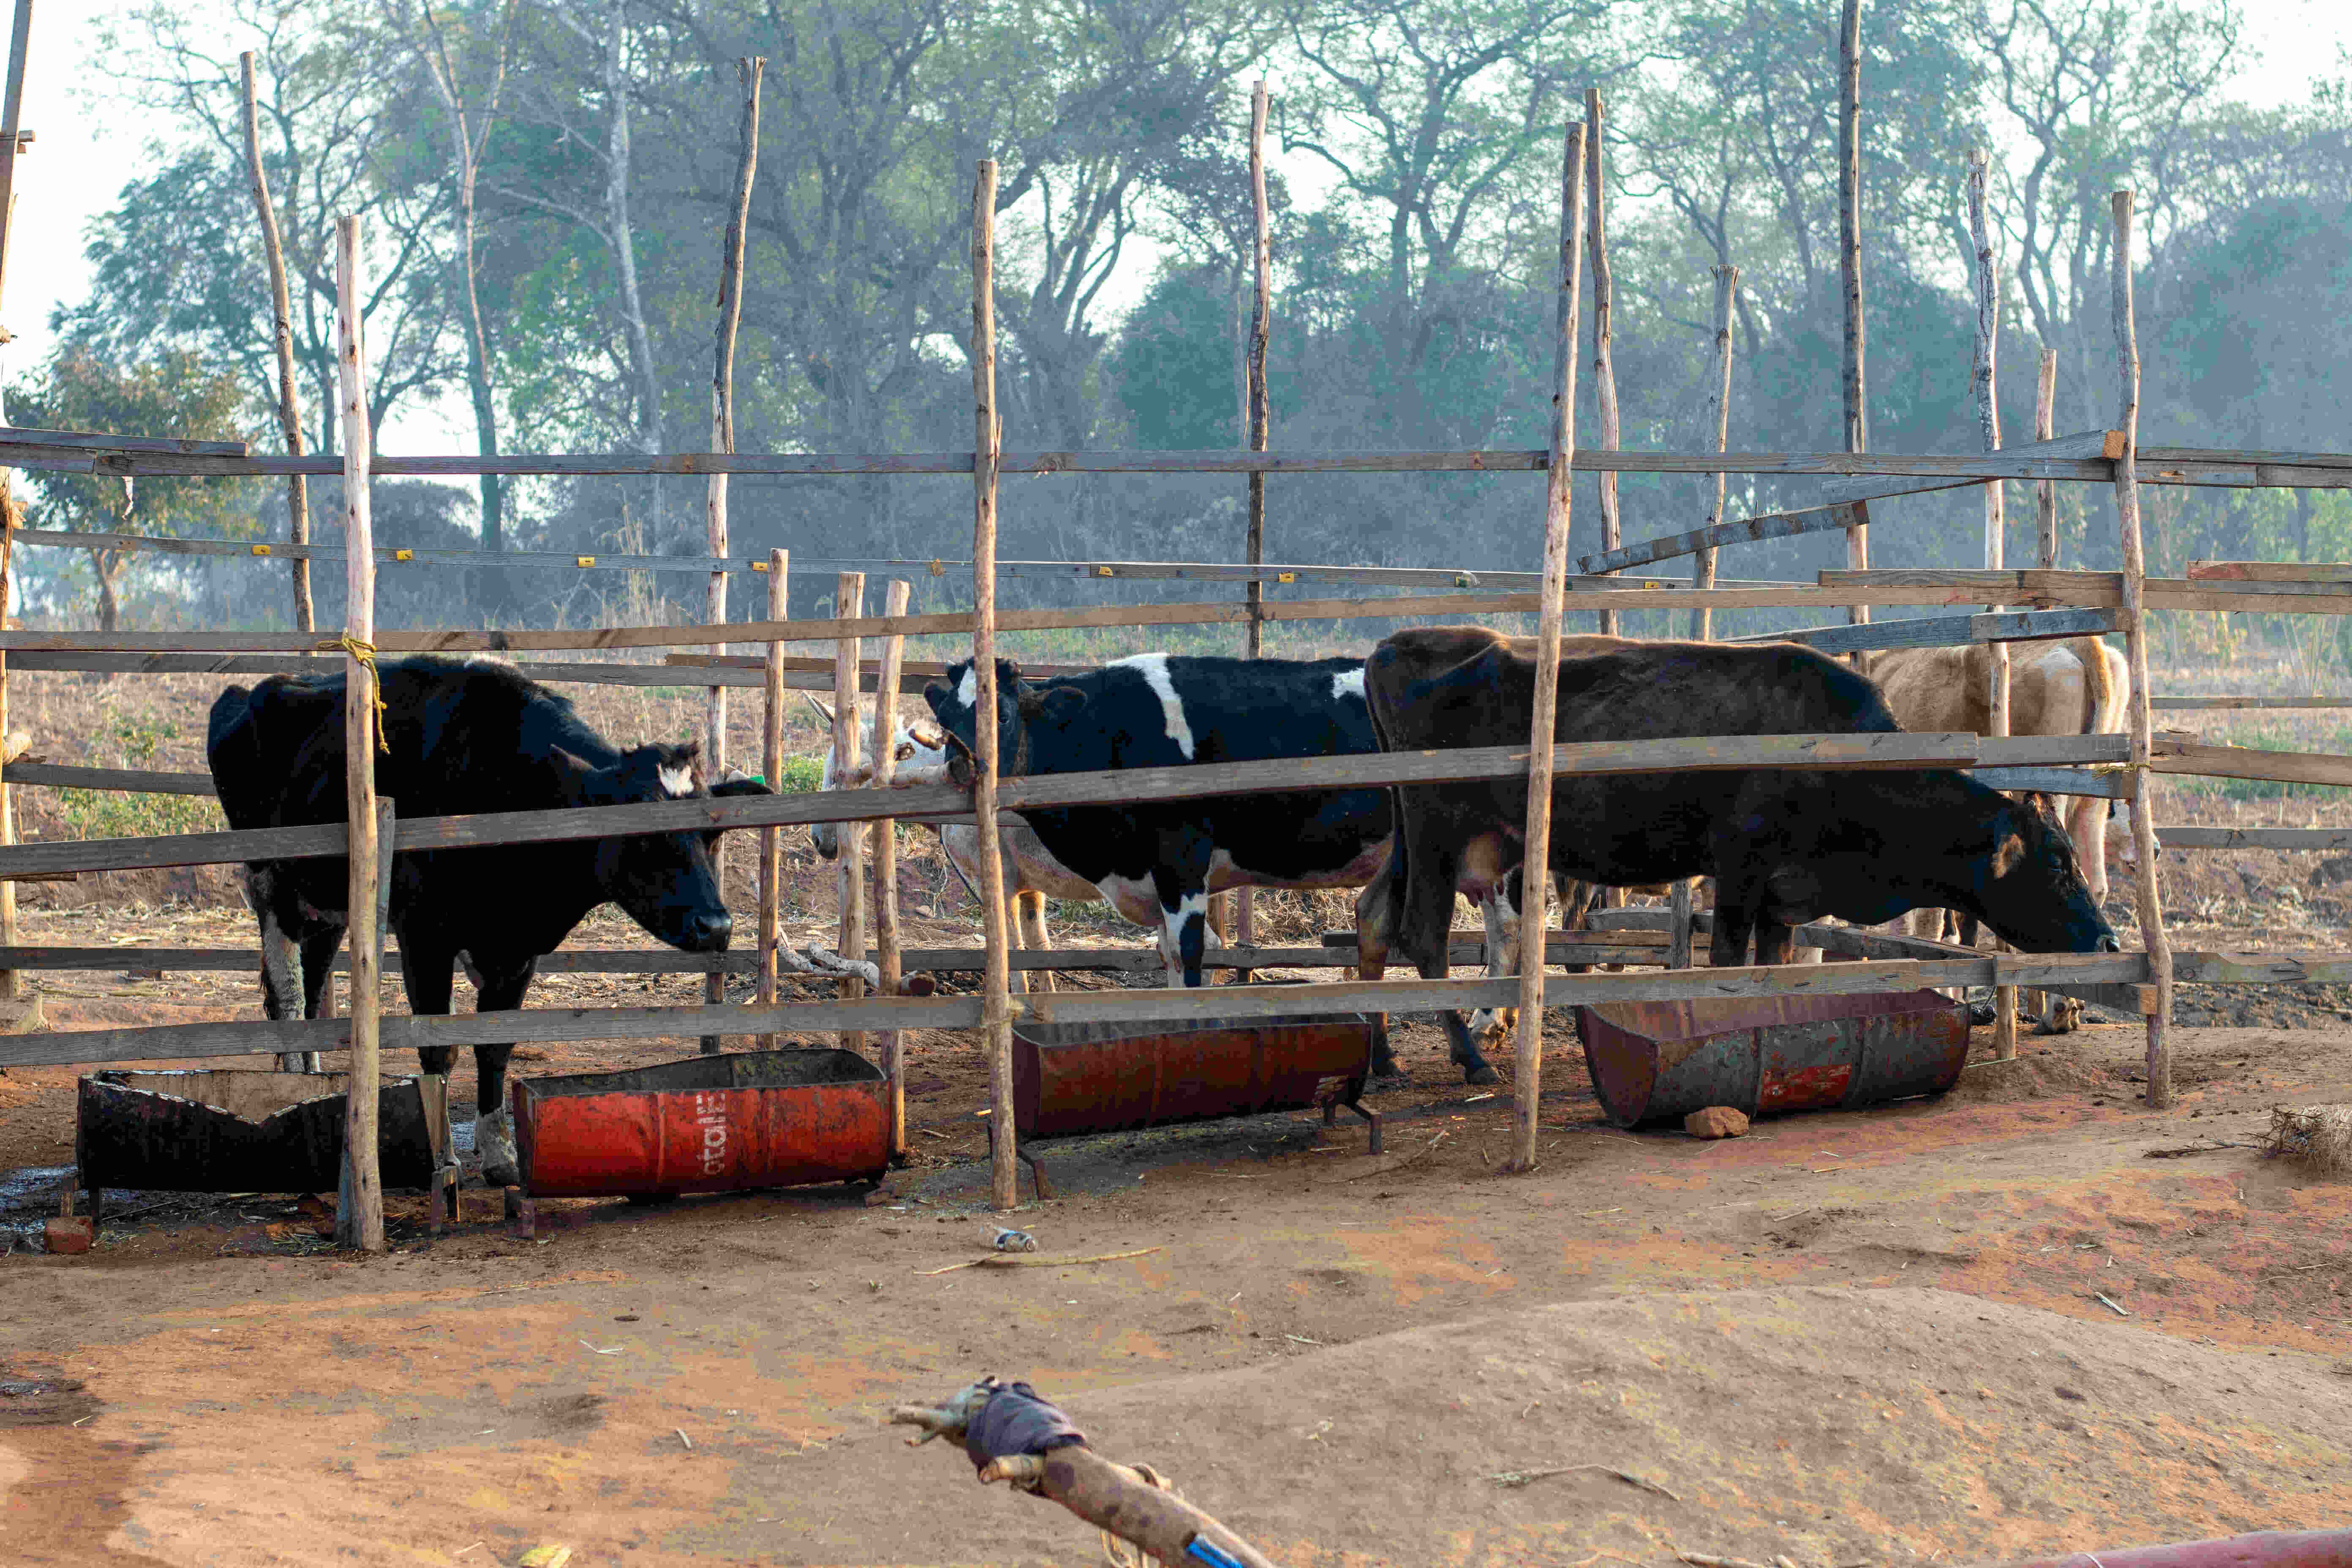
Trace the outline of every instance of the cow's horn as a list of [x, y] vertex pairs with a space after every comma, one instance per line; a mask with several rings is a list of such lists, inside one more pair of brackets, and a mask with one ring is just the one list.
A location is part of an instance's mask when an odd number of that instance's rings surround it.
[[836, 712], [813, 695], [803, 692], [804, 700], [819, 713], [828, 726], [836, 721]]

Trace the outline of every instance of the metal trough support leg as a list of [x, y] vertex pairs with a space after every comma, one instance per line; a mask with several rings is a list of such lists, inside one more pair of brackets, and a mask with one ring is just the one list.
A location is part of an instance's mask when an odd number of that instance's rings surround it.
[[[1032, 1175], [1036, 1199], [1041, 1202], [1052, 1199], [1051, 1186], [1044, 1166], [1024, 1142], [1016, 1142], [1014, 1151], [1016, 1157], [1028, 1167]], [[990, 1148], [992, 1155], [995, 1146], [995, 1122], [992, 1120], [988, 1124]]]
[[1381, 1114], [1361, 1105], [1360, 1098], [1362, 1086], [1360, 1082], [1354, 1082], [1323, 1100], [1324, 1123], [1328, 1128], [1336, 1125], [1336, 1110], [1343, 1105], [1368, 1122], [1368, 1153], [1376, 1154], [1383, 1152], [1383, 1125]]

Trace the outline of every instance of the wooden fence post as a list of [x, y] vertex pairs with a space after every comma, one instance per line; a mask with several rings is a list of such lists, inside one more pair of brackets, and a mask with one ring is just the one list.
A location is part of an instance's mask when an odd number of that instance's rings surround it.
[[[343, 644], [347, 686], [344, 708], [347, 778], [350, 1058], [344, 1144], [344, 1179], [336, 1217], [336, 1240], [343, 1247], [373, 1253], [385, 1249], [378, 1142], [381, 931], [379, 928], [379, 825], [374, 770], [380, 739], [378, 724], [379, 683], [373, 646], [374, 568], [370, 491], [372, 451], [363, 341], [362, 219], [345, 216], [336, 223], [339, 304], [339, 390], [342, 429], [347, 601]], [[480, 1107], [479, 1114], [495, 1116], [499, 1107]]]
[[[245, 144], [251, 189], [261, 230], [271, 291], [274, 348], [277, 369], [277, 411], [288, 455], [300, 457], [306, 450], [294, 357], [289, 294], [281, 239], [261, 154], [257, 97], [255, 52], [247, 51], [240, 55]], [[294, 624], [299, 631], [315, 629], [309, 556], [298, 553], [290, 563]], [[307, 545], [310, 540], [306, 477], [299, 473], [288, 476], [289, 542], [296, 546]]]
[[[5, 271], [12, 241], [15, 170], [32, 16], [32, 0], [17, 0], [5, 80], [5, 104], [0, 104], [0, 294], [5, 294]], [[20, 971], [0, 971], [0, 1034], [33, 1032], [46, 1026], [40, 997], [27, 986]], [[4, 625], [12, 581], [15, 532], [20, 514], [8, 472], [0, 472], [0, 625]], [[16, 889], [15, 882], [0, 882], [0, 945], [16, 946], [18, 941]], [[13, 791], [0, 781], [0, 847], [16, 844]], [[8, 687], [5, 654], [0, 654], [0, 752], [5, 752], [9, 715]]]
[[[1614, 451], [1620, 441], [1621, 425], [1613, 370], [1612, 316], [1614, 285], [1606, 250], [1603, 130], [1604, 102], [1597, 88], [1586, 92], [1586, 176], [1594, 352], [1593, 362], [1600, 447]], [[1622, 546], [1617, 473], [1611, 471], [1598, 475], [1598, 500], [1603, 552], [1613, 551]], [[1618, 635], [1617, 613], [1612, 608], [1598, 612], [1597, 631], [1601, 635]]]
[[1519, 1005], [1515, 1076], [1515, 1134], [1509, 1169], [1526, 1173], [1536, 1168], [1542, 1054], [1547, 911], [1549, 894], [1549, 854], [1559, 647], [1568, 561], [1574, 443], [1574, 395], [1578, 347], [1578, 297], [1581, 262], [1581, 189], [1585, 154], [1585, 127], [1572, 124], [1567, 131], [1563, 163], [1559, 292], [1556, 321], [1556, 374], [1547, 477], [1543, 569], [1531, 730], [1519, 941]]
[[[1843, 382], [1845, 449], [1855, 454], [1867, 450], [1867, 418], [1864, 377], [1865, 335], [1861, 255], [1860, 90], [1860, 0], [1844, 0], [1840, 28], [1840, 117], [1839, 147], [1841, 284], [1844, 312]], [[1867, 502], [1853, 502], [1846, 530], [1849, 570], [1869, 569]], [[1849, 624], [1866, 624], [1871, 616], [1866, 605], [1849, 607]]]
[[[2057, 481], [2044, 479], [2036, 484], [2036, 509], [2040, 566], [2046, 570], [2057, 569], [2059, 554], [2057, 503]], [[2040, 442], [2054, 438], [2054, 399], [2057, 368], [2057, 351], [2043, 347], [2040, 355], [2035, 420], [2035, 441]]]
[[[897, 995], [900, 990], [902, 971], [898, 892], [898, 866], [894, 819], [881, 818], [872, 824], [875, 946], [878, 973], [877, 995]], [[877, 788], [891, 788], [895, 773], [897, 721], [905, 637], [895, 634], [883, 639], [877, 668], [872, 734], [873, 780]], [[882, 1033], [879, 1044], [888, 1087], [890, 1147], [895, 1157], [906, 1154], [904, 1029], [893, 1028]], [[908, 614], [912, 586], [906, 579], [892, 579], [887, 585], [883, 615], [895, 617]]]
[[997, 481], [1003, 435], [995, 405], [995, 325], [993, 310], [993, 220], [998, 169], [993, 159], [978, 161], [972, 203], [972, 333], [970, 351], [975, 398], [975, 484], [973, 672], [975, 686], [975, 777], [972, 795], [979, 854], [984, 950], [982, 1022], [991, 1080], [992, 1196], [995, 1208], [1008, 1210], [1018, 1205], [1004, 876], [996, 802], [999, 762], [995, 656], [995, 577]]
[[[1982, 440], [1988, 453], [2000, 449], [2000, 433], [1996, 376], [2000, 295], [1998, 262], [1990, 225], [1987, 197], [1989, 159], [1983, 149], [1969, 153], [1966, 181], [1968, 220], [1975, 256], [1976, 332], [1971, 389]], [[2008, 643], [1996, 641], [1989, 645], [1990, 686], [1987, 735], [2003, 739], [2011, 733], [2011, 664]], [[1994, 480], [1984, 487], [1983, 565], [1988, 569], [2001, 569], [2005, 559], [2005, 500], [2002, 483]], [[1993, 1047], [1998, 1059], [2016, 1057], [2018, 987], [1998, 985], [1994, 990]], [[1993, 604], [1987, 611], [1996, 613], [2003, 606]]]
[[[864, 959], [866, 943], [865, 897], [866, 824], [855, 822], [841, 824], [836, 840], [837, 952], [853, 962]], [[838, 770], [846, 777], [858, 767], [861, 736], [857, 721], [859, 705], [861, 638], [845, 635], [835, 642], [835, 705], [831, 739]], [[836, 619], [856, 620], [864, 617], [864, 574], [846, 571], [838, 574], [835, 606]], [[838, 994], [852, 1000], [866, 994], [863, 980], [846, 975], [838, 982]], [[838, 1038], [841, 1049], [862, 1050], [866, 1041], [862, 1031], [844, 1030]], [[884, 693], [877, 691], [877, 710]]]
[[2116, 462], [2116, 495], [2122, 544], [2122, 612], [2131, 686], [2129, 694], [2130, 756], [2135, 786], [2130, 803], [2137, 861], [2137, 903], [2150, 979], [2157, 989], [2157, 1008], [2147, 1016], [2147, 1102], [2151, 1110], [2168, 1109], [2173, 1102], [2168, 1027], [2173, 991], [2172, 957], [2163, 922], [2147, 765], [2153, 745], [2145, 605], [2146, 572], [2137, 475], [2139, 368], [2133, 300], [2134, 192], [2114, 192], [2111, 202], [2114, 227], [2112, 300], [2122, 392], [2119, 426], [2124, 437], [2123, 455]]
[[[743, 89], [738, 169], [723, 248], [715, 342], [711, 444], [713, 452], [734, 452], [734, 354], [741, 308], [742, 275], [750, 201], [757, 161], [760, 88], [765, 59], [756, 57], [739, 59], [739, 79]], [[729, 532], [729, 475], [715, 471], [707, 481], [707, 537], [709, 555], [722, 563], [708, 580], [707, 621], [716, 626], [727, 620]], [[724, 776], [727, 764], [727, 688], [707, 688], [703, 764], [713, 782]], [[709, 853], [722, 906], [725, 900], [724, 838], [712, 844]], [[724, 1002], [724, 976], [715, 970], [705, 977], [705, 1003], [715, 1006]], [[724, 1037], [706, 1035], [699, 1042], [702, 1054], [718, 1054]]]
[[[1254, 304], [1245, 360], [1250, 449], [1266, 451], [1270, 436], [1270, 410], [1266, 375], [1271, 303], [1270, 216], [1263, 148], [1271, 100], [1265, 80], [1257, 80], [1253, 92], [1249, 160], [1254, 220], [1253, 260], [1255, 281]], [[1255, 469], [1248, 477], [1247, 565], [1260, 568], [1265, 561], [1265, 474]], [[1244, 887], [1232, 893], [1231, 938], [1245, 947], [1255, 944], [1254, 890]], [[1248, 658], [1263, 658], [1264, 581], [1253, 576], [1245, 591], [1251, 616], [1246, 626], [1245, 652]], [[1247, 983], [1246, 970], [1234, 973], [1234, 983]]]
[[[777, 1000], [782, 889], [782, 830], [772, 826], [761, 829], [757, 994], [759, 1006], [773, 1006]], [[782, 642], [772, 638], [765, 646], [762, 747], [763, 777], [771, 790], [782, 794], [784, 767], [784, 673]], [[789, 552], [780, 549], [770, 550], [767, 592], [767, 617], [777, 622], [788, 618]], [[772, 1033], [760, 1037], [761, 1048], [772, 1050], [781, 1047], [782, 1036]]]
[[[1738, 278], [1738, 268], [1720, 264], [1712, 269], [1715, 286], [1714, 316], [1717, 374], [1709, 382], [1706, 426], [1711, 429], [1718, 454], [1727, 450], [1728, 405], [1733, 358], [1732, 314]], [[1717, 576], [1717, 552], [1711, 547], [1695, 552], [1693, 583], [1696, 590], [1713, 589]], [[1722, 522], [1727, 494], [1727, 474], [1718, 471], [1713, 477], [1713, 491], [1704, 526], [1711, 528]], [[1700, 641], [1712, 639], [1712, 609], [1702, 607], [1693, 612], [1693, 636]]]

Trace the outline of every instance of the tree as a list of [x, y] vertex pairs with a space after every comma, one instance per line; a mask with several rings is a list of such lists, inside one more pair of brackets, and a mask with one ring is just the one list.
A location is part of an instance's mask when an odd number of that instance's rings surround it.
[[[16, 420], [37, 427], [98, 430], [120, 435], [216, 440], [240, 438], [237, 416], [246, 399], [236, 373], [207, 368], [193, 352], [176, 351], [128, 367], [119, 367], [81, 342], [64, 343], [33, 379], [11, 386], [7, 403]], [[150, 478], [135, 480], [95, 474], [42, 471], [32, 476], [45, 515], [72, 531], [97, 533], [220, 535], [230, 531], [258, 538], [258, 524], [236, 507], [234, 488], [216, 479]], [[100, 630], [118, 630], [122, 578], [132, 561], [150, 560], [120, 545], [88, 546]]]

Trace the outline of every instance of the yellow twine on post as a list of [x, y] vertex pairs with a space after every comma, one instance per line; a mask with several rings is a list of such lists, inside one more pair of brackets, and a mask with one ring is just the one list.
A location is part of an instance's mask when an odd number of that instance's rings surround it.
[[316, 652], [341, 651], [367, 667], [375, 685], [374, 702], [378, 749], [383, 754], [391, 754], [385, 731], [387, 709], [381, 693], [381, 675], [376, 665], [377, 649], [373, 644], [346, 634], [317, 645]]

